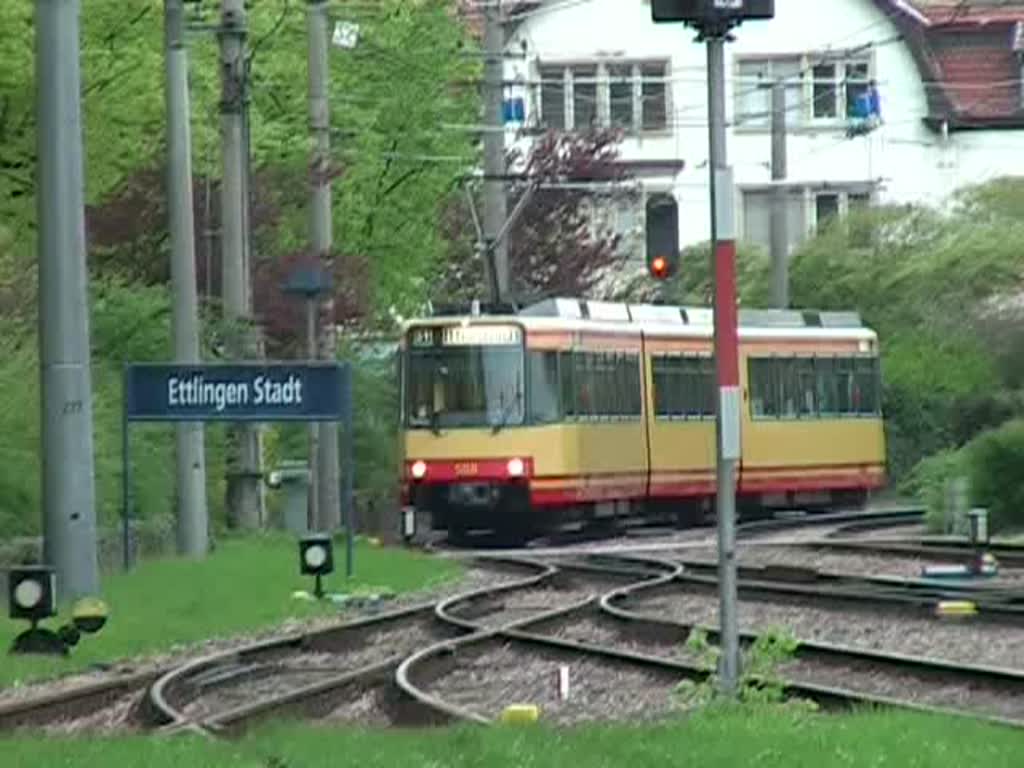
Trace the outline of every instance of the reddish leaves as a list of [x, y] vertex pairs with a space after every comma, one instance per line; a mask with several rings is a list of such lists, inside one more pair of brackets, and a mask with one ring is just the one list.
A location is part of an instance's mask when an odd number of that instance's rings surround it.
[[[510, 230], [508, 244], [510, 270], [516, 299], [523, 302], [550, 295], [579, 296], [591, 290], [605, 271], [621, 259], [617, 254], [619, 236], [593, 220], [592, 211], [610, 204], [612, 195], [630, 194], [601, 186], [626, 180], [628, 174], [618, 162], [618, 148], [621, 136], [617, 131], [607, 130], [584, 134], [549, 133], [536, 141], [526, 157], [511, 153], [508, 165], [524, 178], [512, 185], [507, 208], [511, 214], [528, 185], [535, 188]], [[451, 244], [450, 259], [436, 295], [444, 300], [485, 297], [484, 268], [473, 247], [475, 233], [464, 194], [453, 199], [443, 213], [441, 227]]]
[[[274, 357], [298, 357], [305, 355], [306, 321], [305, 298], [286, 292], [284, 288], [293, 270], [318, 264], [318, 259], [306, 250], [288, 253], [280, 258], [262, 260], [256, 266], [254, 274], [253, 300], [257, 320], [264, 329], [268, 355]], [[333, 265], [333, 322], [340, 324], [354, 324], [365, 318], [369, 311], [368, 302], [370, 274], [368, 260], [362, 256], [336, 255]], [[330, 322], [325, 301], [321, 299], [318, 315], [318, 323]]]

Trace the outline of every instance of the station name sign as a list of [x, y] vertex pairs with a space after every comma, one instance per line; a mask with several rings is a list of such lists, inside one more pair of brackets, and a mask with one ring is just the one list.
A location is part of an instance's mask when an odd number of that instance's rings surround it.
[[126, 368], [126, 411], [129, 419], [155, 421], [329, 421], [342, 419], [345, 408], [346, 391], [343, 366], [336, 364], [308, 365], [278, 364], [255, 364], [186, 366], [167, 364], [138, 364]]

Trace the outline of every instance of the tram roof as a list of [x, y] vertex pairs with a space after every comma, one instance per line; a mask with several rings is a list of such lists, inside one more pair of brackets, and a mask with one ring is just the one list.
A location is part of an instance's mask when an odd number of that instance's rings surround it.
[[[709, 336], [713, 331], [713, 309], [706, 307], [624, 303], [571, 298], [550, 298], [522, 308], [518, 312], [498, 315], [465, 313], [455, 313], [427, 318], [412, 319], [405, 325], [465, 320], [472, 322], [521, 322], [529, 329], [558, 329], [606, 332], [641, 332], [673, 336]], [[864, 324], [859, 313], [854, 311], [788, 310], [772, 309], [739, 309], [738, 318], [741, 333], [751, 336], [791, 336], [876, 338], [876, 334]]]

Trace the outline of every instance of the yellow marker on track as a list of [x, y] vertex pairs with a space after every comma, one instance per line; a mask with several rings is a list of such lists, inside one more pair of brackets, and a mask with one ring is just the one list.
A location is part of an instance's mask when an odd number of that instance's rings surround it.
[[956, 616], [977, 615], [977, 610], [976, 605], [970, 601], [943, 601], [938, 603], [936, 610], [936, 616]]
[[505, 723], [516, 724], [534, 723], [539, 719], [540, 713], [539, 707], [532, 705], [523, 705], [518, 704], [508, 706], [504, 709], [501, 715], [501, 721]]

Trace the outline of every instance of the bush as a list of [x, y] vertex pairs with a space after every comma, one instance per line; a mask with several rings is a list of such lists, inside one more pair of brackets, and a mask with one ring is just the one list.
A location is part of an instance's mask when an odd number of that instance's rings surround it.
[[990, 529], [995, 532], [1024, 526], [1024, 420], [1017, 419], [997, 429], [983, 434], [966, 447], [967, 466], [972, 503], [977, 506], [987, 507], [989, 511]]
[[919, 499], [926, 507], [926, 525], [932, 533], [944, 533], [947, 502], [947, 489], [949, 481], [966, 473], [966, 459], [963, 451], [943, 450], [936, 454], [920, 461], [907, 475], [900, 487], [901, 492]]
[[963, 446], [985, 431], [997, 428], [1009, 421], [1024, 415], [1019, 392], [986, 392], [985, 393], [968, 395], [958, 398], [952, 403], [950, 428], [955, 445]]

